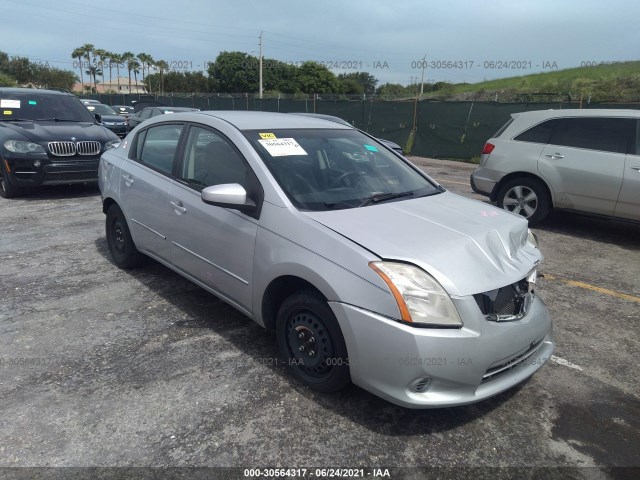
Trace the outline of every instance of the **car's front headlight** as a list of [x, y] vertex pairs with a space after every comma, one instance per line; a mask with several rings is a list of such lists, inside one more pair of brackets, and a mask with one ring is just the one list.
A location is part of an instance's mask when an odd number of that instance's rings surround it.
[[402, 263], [381, 261], [368, 263], [372, 269], [377, 272], [389, 287], [395, 298], [401, 313], [402, 320], [418, 325], [422, 325], [442, 327], [461, 327], [463, 323], [449, 295], [439, 283], [430, 275], [418, 267]]
[[36, 143], [26, 141], [14, 140], [8, 140], [4, 142], [4, 147], [11, 152], [18, 153], [46, 153], [45, 149], [40, 145]]
[[105, 143], [104, 148], [105, 151], [110, 149], [117, 148], [119, 145], [121, 141], [120, 139], [115, 139], [117, 140], [108, 141], [110, 142]]

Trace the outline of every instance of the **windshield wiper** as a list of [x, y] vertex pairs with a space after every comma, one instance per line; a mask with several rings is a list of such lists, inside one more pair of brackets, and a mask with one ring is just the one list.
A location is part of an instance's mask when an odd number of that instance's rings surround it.
[[364, 200], [358, 207], [363, 207], [375, 203], [379, 203], [385, 201], [414, 195], [414, 191], [405, 191], [407, 192], [391, 193], [378, 193]]
[[90, 123], [89, 121], [85, 120], [80, 120], [62, 119], [54, 117], [52, 118], [42, 118], [34, 120], [36, 121], [46, 121], [65, 122], [73, 122], [77, 123], [84, 122]]
[[0, 119], [0, 121], [5, 122], [15, 122], [30, 121], [34, 121], [33, 119], [15, 118], [9, 118], [7, 119]]
[[351, 204], [344, 201], [339, 201], [335, 202], [324, 202], [324, 206], [328, 209], [333, 210], [331, 209], [336, 209], [336, 206], [341, 205], [345, 205], [338, 208], [339, 209], [354, 208], [354, 205]]

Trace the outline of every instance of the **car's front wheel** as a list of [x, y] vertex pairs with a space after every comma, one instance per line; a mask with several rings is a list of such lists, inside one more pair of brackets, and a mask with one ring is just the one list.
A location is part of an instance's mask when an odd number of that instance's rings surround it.
[[0, 161], [0, 196], [4, 198], [12, 198], [17, 196], [21, 193], [21, 189], [17, 187], [12, 184], [7, 172], [5, 170], [4, 161]]
[[498, 194], [497, 199], [497, 203], [499, 207], [516, 214], [523, 216], [528, 220], [530, 225], [534, 225], [539, 223], [544, 220], [551, 210], [551, 201], [548, 193], [544, 185], [539, 181], [532, 178], [522, 177], [509, 180], [503, 185]]
[[304, 291], [292, 295], [283, 302], [277, 316], [276, 334], [280, 351], [293, 374], [298, 380], [315, 390], [323, 392], [332, 392], [340, 390], [350, 383], [349, 361], [345, 341], [336, 318], [325, 300], [314, 291]]
[[133, 241], [124, 215], [118, 205], [114, 204], [108, 208], [106, 219], [106, 234], [109, 251], [115, 264], [119, 267], [125, 269], [131, 269], [141, 264], [144, 259], [144, 255], [137, 250]]

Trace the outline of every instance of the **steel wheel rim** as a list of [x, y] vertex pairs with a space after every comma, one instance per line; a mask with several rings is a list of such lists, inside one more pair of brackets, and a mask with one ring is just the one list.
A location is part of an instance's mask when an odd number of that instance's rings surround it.
[[120, 252], [124, 252], [125, 248], [125, 239], [123, 230], [122, 226], [120, 222], [116, 221], [113, 226], [112, 235], [113, 243], [114, 247]]
[[318, 316], [307, 310], [301, 310], [291, 315], [287, 323], [287, 334], [286, 341], [290, 359], [292, 366], [296, 366], [305, 376], [312, 380], [321, 380], [329, 376], [335, 365], [335, 346], [326, 326]]
[[534, 215], [538, 207], [538, 198], [534, 190], [528, 187], [519, 185], [513, 187], [506, 192], [503, 201], [503, 208], [513, 213], [529, 218]]

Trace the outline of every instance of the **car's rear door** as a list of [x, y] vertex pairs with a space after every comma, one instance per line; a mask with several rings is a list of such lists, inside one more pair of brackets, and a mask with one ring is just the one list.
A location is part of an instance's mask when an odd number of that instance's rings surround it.
[[169, 201], [172, 206], [170, 217], [166, 220], [169, 226], [168, 235], [171, 240], [172, 262], [174, 266], [250, 314], [252, 302], [252, 282], [254, 250], [258, 226], [258, 220], [237, 210], [205, 204], [201, 198], [201, 190], [206, 186], [218, 184], [239, 183], [249, 192], [255, 191], [257, 179], [241, 154], [224, 135], [213, 129], [192, 124], [186, 134], [179, 179], [173, 182], [169, 191]]
[[632, 139], [629, 151], [626, 157], [622, 185], [616, 206], [615, 213], [615, 217], [640, 221], [640, 120], [635, 119], [635, 134]]
[[613, 215], [621, 186], [628, 139], [627, 133], [631, 126], [630, 119], [624, 118], [578, 117], [562, 118], [540, 156], [538, 162], [538, 170], [555, 192], [554, 205], [558, 207], [605, 215]]
[[135, 243], [138, 249], [166, 261], [170, 261], [170, 249], [167, 231], [172, 212], [168, 197], [169, 186], [173, 177], [173, 170], [181, 134], [185, 124], [173, 123], [153, 126], [143, 130], [136, 137], [130, 157], [123, 165], [120, 180], [121, 201]]

